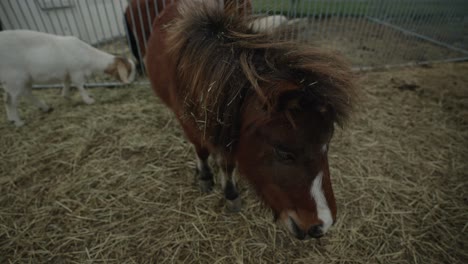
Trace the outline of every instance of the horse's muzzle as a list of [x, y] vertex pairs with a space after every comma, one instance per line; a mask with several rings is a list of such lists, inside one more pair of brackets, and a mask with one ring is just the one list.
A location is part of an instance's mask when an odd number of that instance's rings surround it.
[[307, 232], [301, 229], [295, 222], [291, 217], [289, 217], [290, 225], [291, 230], [297, 239], [301, 240], [313, 238], [319, 238], [323, 236], [322, 225], [320, 224], [311, 226]]
[[308, 231], [309, 236], [313, 238], [319, 238], [323, 236], [324, 235], [322, 230], [322, 226], [320, 223], [319, 225], [315, 225], [311, 227]]

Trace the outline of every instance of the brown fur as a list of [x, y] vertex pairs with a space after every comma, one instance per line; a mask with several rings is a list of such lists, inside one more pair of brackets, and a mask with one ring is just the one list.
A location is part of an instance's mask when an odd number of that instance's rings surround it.
[[[152, 35], [148, 43], [147, 64], [150, 80], [157, 95], [174, 111], [190, 141], [194, 144], [200, 159], [204, 160], [211, 151], [220, 154], [228, 164], [237, 164], [241, 174], [246, 177], [263, 199], [284, 222], [291, 218], [304, 231], [320, 223], [316, 210], [316, 206], [310, 194], [310, 187], [317, 173], [323, 172], [322, 188], [332, 215], [335, 220], [336, 208], [328, 167], [328, 154], [320, 149], [330, 143], [334, 123], [343, 124], [348, 118], [356, 96], [352, 75], [348, 64], [338, 55], [282, 39], [269, 34], [252, 33], [248, 25], [252, 18], [228, 3], [222, 8], [217, 0], [205, 0], [202, 5], [198, 2], [180, 0], [177, 4], [168, 6], [155, 21]], [[284, 155], [294, 155], [294, 160], [289, 163], [277, 153], [284, 145], [287, 149]], [[289, 35], [288, 28], [284, 30], [281, 34]]]

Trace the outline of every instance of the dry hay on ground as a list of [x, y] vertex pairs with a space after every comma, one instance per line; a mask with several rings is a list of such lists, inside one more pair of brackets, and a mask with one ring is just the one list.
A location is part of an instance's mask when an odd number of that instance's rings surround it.
[[[22, 115], [28, 123], [26, 127], [16, 129], [2, 120], [0, 127], [0, 263], [299, 263], [462, 263], [467, 257], [467, 230], [468, 90], [468, 63], [360, 74], [366, 97], [354, 120], [347, 129], [336, 134], [330, 152], [331, 169], [338, 206], [338, 222], [320, 244], [315, 240], [297, 241], [272, 222], [272, 215], [257, 199], [245, 182], [240, 182], [244, 206], [240, 214], [225, 214], [219, 189], [208, 195], [201, 195], [193, 183], [194, 154], [170, 112], [154, 96], [147, 86], [90, 90], [98, 102], [91, 106], [83, 105], [76, 96], [71, 104], [61, 99], [58, 90], [43, 90], [35, 92], [56, 108], [51, 114], [42, 114], [30, 107], [22, 106]], [[4, 121], [5, 113], [1, 107], [0, 116]]]

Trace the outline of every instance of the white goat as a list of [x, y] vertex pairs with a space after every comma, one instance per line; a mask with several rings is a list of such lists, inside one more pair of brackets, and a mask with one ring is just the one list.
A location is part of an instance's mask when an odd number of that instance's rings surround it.
[[251, 29], [256, 32], [272, 32], [278, 27], [288, 22], [288, 20], [285, 16], [281, 15], [275, 15], [271, 16], [261, 17], [252, 21], [250, 24]]
[[51, 108], [32, 94], [32, 83], [38, 83], [63, 82], [62, 96], [69, 98], [69, 92], [71, 83], [77, 87], [85, 104], [92, 104], [94, 101], [84, 88], [85, 81], [90, 75], [101, 72], [114, 76], [124, 83], [129, 83], [133, 81], [135, 76], [135, 65], [130, 59], [119, 57], [103, 52], [72, 36], [59, 36], [27, 30], [9, 30], [0, 32], [0, 80], [5, 90], [5, 104], [7, 119], [14, 122], [16, 126], [21, 126], [25, 123], [20, 119], [17, 108], [19, 97], [24, 95], [35, 105], [45, 112], [49, 112]]

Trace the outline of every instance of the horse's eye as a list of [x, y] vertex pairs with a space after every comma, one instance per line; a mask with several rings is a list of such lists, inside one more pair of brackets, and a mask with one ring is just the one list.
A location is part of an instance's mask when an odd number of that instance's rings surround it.
[[289, 152], [277, 147], [274, 147], [274, 153], [278, 160], [282, 161], [283, 162], [291, 162], [295, 160], [296, 158], [294, 154], [294, 153]]

